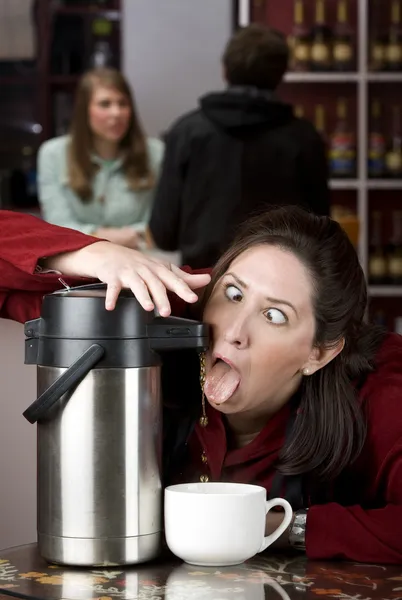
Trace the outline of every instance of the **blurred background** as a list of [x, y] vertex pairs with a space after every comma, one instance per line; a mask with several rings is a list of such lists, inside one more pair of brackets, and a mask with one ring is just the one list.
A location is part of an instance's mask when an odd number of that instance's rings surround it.
[[[293, 103], [298, 114], [312, 121], [327, 143], [332, 216], [341, 222], [355, 244], [369, 283], [369, 318], [402, 334], [402, 9], [402, 0], [181, 0], [0, 0], [0, 208], [28, 212], [40, 216], [37, 193], [37, 151], [45, 140], [68, 133], [75, 90], [80, 74], [92, 67], [113, 66], [122, 70], [134, 91], [146, 134], [160, 138], [177, 117], [196, 107], [199, 96], [223, 87], [220, 60], [225, 43], [235, 28], [252, 22], [265, 23], [286, 32], [291, 50], [291, 68], [279, 90], [280, 97]], [[21, 325], [2, 323], [3, 354], [1, 366], [3, 388], [0, 469], [6, 473], [1, 499], [0, 547], [30, 541], [35, 538], [35, 431], [21, 418], [21, 412], [33, 399], [35, 379], [34, 367], [24, 367]], [[16, 437], [26, 450], [10, 458]]]
[[311, 120], [327, 142], [332, 194], [332, 215], [342, 222], [357, 246], [370, 284], [370, 311], [372, 318], [402, 333], [402, 311], [399, 300], [402, 295], [402, 128], [401, 117], [402, 59], [401, 0], [254, 0], [204, 0], [200, 2], [149, 0], [0, 0], [0, 207], [37, 213], [36, 156], [41, 142], [68, 132], [76, 84], [80, 75], [90, 67], [113, 66], [121, 69], [134, 89], [147, 135], [160, 136], [178, 116], [196, 106], [198, 97], [209, 90], [222, 88], [219, 59], [226, 41], [235, 27], [253, 22], [266, 23], [286, 33], [292, 53], [291, 69], [280, 89], [281, 96], [295, 105], [298, 114]]
[[402, 275], [402, 150], [401, 127], [402, 57], [401, 0], [283, 0], [280, 4], [267, 0], [256, 0], [249, 6], [240, 2], [241, 19], [267, 23], [287, 33], [292, 51], [292, 65], [281, 91], [282, 96], [296, 105], [300, 114], [312, 120], [327, 141], [332, 193], [332, 216], [343, 223], [352, 238], [356, 241], [362, 263], [369, 280], [370, 318], [402, 334]]

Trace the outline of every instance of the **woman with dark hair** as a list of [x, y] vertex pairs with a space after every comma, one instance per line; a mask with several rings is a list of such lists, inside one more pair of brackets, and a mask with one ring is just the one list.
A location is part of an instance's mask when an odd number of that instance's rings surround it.
[[[186, 285], [201, 287], [209, 276], [193, 276], [176, 269], [175, 273], [135, 251], [130, 251], [131, 287], [146, 310], [152, 310], [153, 302], [168, 315], [166, 288], [179, 292], [180, 298], [170, 297], [174, 314], [202, 319], [211, 325], [211, 345], [199, 364], [196, 356], [183, 352], [166, 355], [163, 372], [165, 407], [165, 483], [218, 480], [261, 484], [272, 498], [281, 495], [291, 501], [295, 519], [278, 544], [305, 550], [310, 558], [330, 559], [337, 558], [366, 562], [402, 563], [402, 339], [399, 335], [387, 334], [364, 322], [367, 299], [365, 279], [354, 248], [339, 225], [327, 217], [314, 216], [295, 207], [274, 209], [248, 222], [212, 272], [212, 279], [197, 303], [187, 306], [190, 291]], [[14, 225], [9, 220], [5, 241], [0, 250], [0, 286], [5, 291], [14, 289], [14, 302], [3, 300], [3, 316], [34, 318], [40, 306], [33, 307], [28, 290], [46, 291], [57, 286], [57, 274], [29, 275], [29, 269], [45, 255], [44, 266], [71, 275], [106, 277], [99, 267], [108, 257], [107, 243], [103, 243], [103, 259], [84, 269], [81, 258], [86, 238], [62, 243], [68, 235], [44, 223], [48, 244], [42, 245], [43, 234], [30, 240], [28, 263], [15, 247], [29, 248], [25, 232], [9, 237]], [[279, 513], [268, 513], [265, 532], [274, 530], [283, 516]], [[108, 283], [128, 284], [114, 275]], [[168, 273], [182, 282], [172, 286]], [[111, 259], [108, 273], [115, 268]]]
[[163, 144], [159, 139], [145, 138], [128, 82], [118, 70], [106, 68], [89, 71], [83, 75], [78, 85], [73, 116], [69, 135], [55, 138], [44, 143], [39, 151], [38, 166], [39, 199], [44, 218], [51, 223], [76, 229], [130, 247], [137, 247], [139, 234], [144, 232], [151, 211], [155, 186], [163, 155]]

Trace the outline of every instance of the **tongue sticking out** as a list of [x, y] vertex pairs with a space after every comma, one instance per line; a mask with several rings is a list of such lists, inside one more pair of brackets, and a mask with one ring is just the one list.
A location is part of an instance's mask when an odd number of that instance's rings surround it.
[[235, 392], [240, 382], [240, 376], [238, 372], [231, 368], [228, 364], [223, 361], [219, 360], [212, 368], [210, 372], [207, 376], [204, 388], [204, 392], [209, 400], [216, 404], [220, 404], [228, 400]]

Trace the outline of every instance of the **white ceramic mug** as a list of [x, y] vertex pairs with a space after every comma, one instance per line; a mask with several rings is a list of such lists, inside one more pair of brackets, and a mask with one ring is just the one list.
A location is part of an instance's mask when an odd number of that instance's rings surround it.
[[[286, 500], [279, 498], [266, 501], [266, 490], [260, 486], [232, 483], [194, 483], [169, 486], [165, 491], [165, 533], [167, 545], [172, 552], [187, 563], [203, 566], [226, 566], [238, 564], [265, 550], [269, 546], [284, 532], [291, 522], [293, 513], [291, 506]], [[285, 512], [283, 520], [274, 533], [264, 537], [266, 514], [275, 506], [282, 506]]]

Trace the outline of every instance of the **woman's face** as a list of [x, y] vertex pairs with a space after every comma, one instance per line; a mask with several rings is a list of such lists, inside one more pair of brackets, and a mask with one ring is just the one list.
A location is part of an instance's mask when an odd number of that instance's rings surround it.
[[120, 142], [127, 132], [130, 123], [131, 115], [131, 109], [129, 99], [123, 94], [113, 88], [99, 85], [94, 88], [89, 106], [89, 122], [92, 133], [97, 137], [102, 140], [116, 143]]
[[299, 387], [301, 379], [301, 369], [309, 367], [317, 351], [313, 346], [315, 331], [315, 322], [312, 300], [312, 284], [307, 270], [295, 255], [274, 246], [260, 245], [244, 252], [233, 262], [224, 276], [218, 281], [208, 302], [204, 314], [204, 321], [211, 325], [212, 342], [206, 358], [206, 383], [204, 388], [206, 396], [211, 405], [227, 415], [249, 411], [258, 414], [274, 413], [281, 408]]

